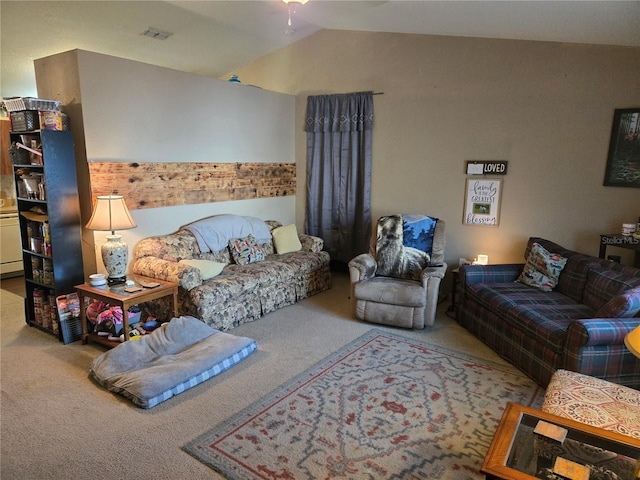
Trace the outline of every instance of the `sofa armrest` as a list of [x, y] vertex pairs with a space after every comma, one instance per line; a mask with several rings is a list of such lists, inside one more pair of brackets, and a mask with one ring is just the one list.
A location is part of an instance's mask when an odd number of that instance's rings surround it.
[[425, 312], [421, 324], [416, 324], [414, 321], [414, 328], [423, 328], [426, 326], [432, 326], [434, 323], [436, 315], [436, 311], [439, 299], [439, 293], [441, 281], [445, 276], [447, 269], [447, 264], [441, 261], [441, 265], [426, 267], [421, 274], [421, 282], [426, 294], [426, 299]]
[[187, 291], [202, 284], [202, 277], [199, 269], [191, 266], [173, 261], [165, 260], [156, 257], [148, 256], [136, 260], [133, 265], [132, 269], [133, 273], [166, 281], [175, 282]]
[[571, 323], [568, 327], [561, 368], [605, 379], [635, 388], [640, 388], [640, 359], [627, 349], [624, 343], [625, 335], [640, 324], [640, 318], [597, 318], [577, 320]]
[[314, 253], [318, 253], [322, 251], [324, 246], [324, 242], [322, 238], [306, 234], [297, 234], [302, 246], [302, 250], [309, 251]]
[[460, 267], [459, 274], [460, 286], [464, 289], [465, 286], [481, 283], [506, 283], [516, 281], [524, 267], [524, 264], [493, 264], [489, 265], [465, 265]]
[[566, 345], [570, 348], [586, 346], [597, 346], [620, 345], [624, 346], [624, 339], [627, 334], [640, 325], [640, 319], [636, 318], [597, 318], [595, 319], [583, 319], [572, 322], [567, 329]]
[[155, 257], [160, 259], [177, 261], [181, 258], [192, 258], [201, 253], [197, 241], [191, 232], [183, 229], [171, 234], [144, 238], [135, 247], [133, 251], [133, 258], [137, 259], [145, 257]]
[[372, 255], [365, 253], [366, 254], [361, 254], [355, 257], [348, 263], [351, 283], [353, 284], [364, 280], [368, 280], [374, 277], [377, 269], [377, 263]]

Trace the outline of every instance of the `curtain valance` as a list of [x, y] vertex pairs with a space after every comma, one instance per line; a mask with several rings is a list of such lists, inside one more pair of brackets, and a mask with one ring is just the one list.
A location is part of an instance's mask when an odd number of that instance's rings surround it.
[[324, 132], [343, 132], [373, 130], [373, 92], [355, 92], [357, 93], [327, 95], [309, 96], [307, 100], [307, 111], [305, 131], [313, 133]]

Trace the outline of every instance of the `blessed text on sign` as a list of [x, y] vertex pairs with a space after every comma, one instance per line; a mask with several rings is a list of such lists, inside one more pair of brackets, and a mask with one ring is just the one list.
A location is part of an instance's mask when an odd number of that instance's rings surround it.
[[465, 206], [463, 224], [482, 226], [498, 226], [499, 222], [500, 199], [502, 183], [502, 180], [490, 179], [479, 179], [469, 178], [466, 182]]

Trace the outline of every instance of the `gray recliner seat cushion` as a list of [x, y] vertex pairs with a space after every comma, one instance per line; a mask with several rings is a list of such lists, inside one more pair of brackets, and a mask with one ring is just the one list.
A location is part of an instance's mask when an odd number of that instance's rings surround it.
[[418, 307], [424, 307], [427, 301], [424, 288], [422, 285], [414, 281], [385, 277], [376, 277], [368, 281], [359, 283], [355, 285], [355, 295], [358, 300], [370, 301], [392, 305], [396, 305]]

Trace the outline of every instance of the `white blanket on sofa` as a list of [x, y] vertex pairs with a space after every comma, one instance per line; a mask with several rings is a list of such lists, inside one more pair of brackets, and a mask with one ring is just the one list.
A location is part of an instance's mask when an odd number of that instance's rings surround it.
[[201, 252], [205, 253], [210, 251], [215, 252], [227, 247], [230, 239], [247, 237], [245, 236], [252, 234], [260, 244], [271, 242], [271, 234], [268, 225], [262, 220], [254, 217], [229, 214], [221, 214], [196, 221], [183, 227], [195, 236]]

